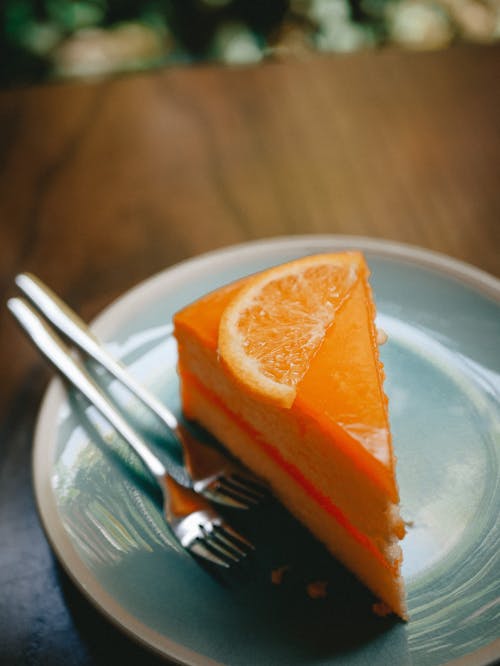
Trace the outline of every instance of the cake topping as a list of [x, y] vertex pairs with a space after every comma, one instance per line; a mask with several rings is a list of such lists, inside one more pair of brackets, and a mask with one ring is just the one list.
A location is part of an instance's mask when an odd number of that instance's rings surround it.
[[261, 397], [285, 407], [290, 407], [294, 401], [297, 385], [307, 371], [310, 362], [323, 340], [326, 331], [333, 323], [337, 312], [357, 279], [355, 262], [339, 260], [339, 255], [322, 254], [300, 259], [266, 271], [250, 279], [244, 288], [239, 291], [222, 316], [219, 329], [219, 353], [222, 360], [236, 379]]

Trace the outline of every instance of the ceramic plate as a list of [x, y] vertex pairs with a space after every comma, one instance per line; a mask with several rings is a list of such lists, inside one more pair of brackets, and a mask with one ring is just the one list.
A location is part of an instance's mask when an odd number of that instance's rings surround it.
[[[42, 407], [35, 438], [34, 469], [36, 495], [46, 532], [62, 564], [93, 603], [130, 635], [174, 661], [192, 665], [386, 665], [488, 664], [500, 657], [500, 528], [499, 524], [500, 282], [480, 271], [443, 256], [404, 246], [354, 237], [317, 236], [276, 239], [237, 246], [187, 261], [146, 281], [113, 304], [95, 321], [94, 330], [144, 384], [179, 413], [176, 350], [169, 323], [174, 312], [200, 295], [238, 277], [310, 253], [351, 248], [364, 250], [370, 265], [380, 325], [390, 334], [381, 352], [385, 366], [404, 517], [410, 525], [404, 544], [404, 569], [411, 620], [407, 623], [372, 615], [372, 597], [275, 503], [249, 515], [231, 514], [231, 519], [257, 541], [257, 555], [239, 572], [220, 579], [197, 564], [177, 546], [163, 522], [156, 489], [128, 449], [78, 396], [66, 394], [59, 380], [51, 384]], [[111, 384], [108, 389], [173, 466], [179, 461], [178, 450], [130, 397]], [[326, 597], [311, 600], [306, 591], [309, 583], [326, 580]], [[272, 571], [287, 567], [280, 585], [271, 583]]]

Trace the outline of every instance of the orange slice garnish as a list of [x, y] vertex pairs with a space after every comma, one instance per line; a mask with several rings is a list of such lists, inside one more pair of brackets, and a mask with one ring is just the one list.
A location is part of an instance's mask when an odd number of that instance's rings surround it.
[[224, 311], [220, 322], [218, 344], [219, 356], [234, 378], [252, 392], [273, 403], [290, 408], [296, 396], [297, 385], [305, 374], [314, 355], [321, 344], [328, 328], [333, 324], [336, 314], [358, 277], [356, 253], [341, 253], [309, 256], [265, 271], [249, 278]]

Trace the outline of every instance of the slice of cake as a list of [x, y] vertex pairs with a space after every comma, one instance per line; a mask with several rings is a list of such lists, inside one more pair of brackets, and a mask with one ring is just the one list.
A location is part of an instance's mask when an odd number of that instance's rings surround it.
[[399, 616], [406, 617], [403, 583], [400, 572], [402, 555], [399, 543], [405, 532], [399, 512], [399, 499], [389, 425], [387, 399], [383, 391], [383, 368], [379, 358], [374, 304], [368, 280], [369, 270], [360, 252], [308, 256], [218, 289], [183, 309], [174, 318], [175, 334], [178, 344], [182, 402], [185, 417], [198, 421], [247, 466], [268, 481], [277, 497], [330, 551]]

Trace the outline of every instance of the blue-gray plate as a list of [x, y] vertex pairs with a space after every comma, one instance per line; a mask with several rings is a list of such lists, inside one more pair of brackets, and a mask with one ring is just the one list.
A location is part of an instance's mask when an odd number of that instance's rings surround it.
[[[379, 322], [390, 338], [381, 351], [385, 365], [403, 514], [410, 528], [403, 543], [410, 622], [373, 615], [373, 597], [273, 500], [255, 512], [230, 514], [230, 519], [257, 542], [257, 550], [242, 569], [222, 577], [201, 566], [179, 548], [162, 519], [156, 489], [131, 452], [81, 399], [54, 379], [43, 402], [35, 435], [34, 472], [36, 496], [46, 533], [61, 563], [93, 603], [127, 633], [175, 663], [195, 665], [267, 666], [386, 665], [490, 664], [500, 657], [500, 409], [500, 282], [483, 272], [443, 256], [402, 245], [355, 237], [309, 236], [259, 241], [213, 252], [164, 271], [122, 296], [94, 322], [94, 330], [143, 383], [179, 413], [175, 342], [171, 335], [171, 317], [176, 310], [204, 293], [241, 276], [306, 254], [352, 248], [364, 250], [370, 266]], [[96, 376], [172, 465], [179, 463], [179, 452], [169, 438], [127, 394], [100, 373]], [[314, 599], [307, 594], [309, 584], [317, 581], [326, 583], [326, 596]], [[280, 570], [283, 575], [280, 585], [271, 580]]]

